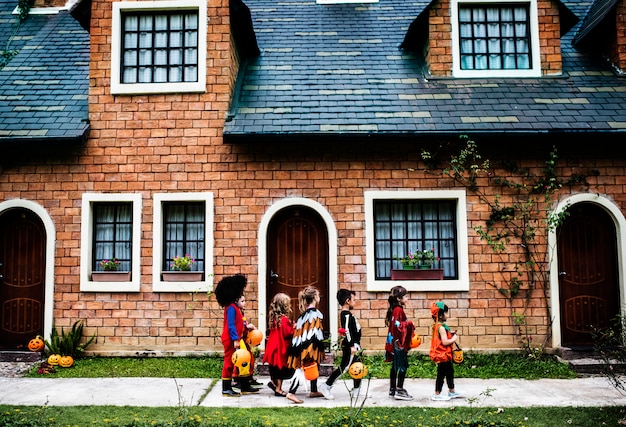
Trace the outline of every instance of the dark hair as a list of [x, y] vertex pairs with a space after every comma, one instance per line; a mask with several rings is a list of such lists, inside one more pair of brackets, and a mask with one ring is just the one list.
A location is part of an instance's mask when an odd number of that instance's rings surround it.
[[216, 286], [214, 292], [218, 303], [221, 307], [225, 307], [236, 301], [242, 296], [247, 283], [247, 279], [244, 275], [240, 275], [228, 276], [221, 279]]
[[434, 315], [433, 318], [436, 322], [437, 321], [443, 320], [443, 317], [444, 313], [448, 313], [449, 311], [449, 307], [445, 304], [444, 303], [443, 308], [444, 309], [440, 308], [438, 310], [436, 318]]
[[389, 326], [394, 308], [400, 306], [399, 300], [403, 298], [407, 294], [407, 290], [402, 286], [394, 286], [390, 291], [390, 295], [388, 299], [389, 306], [385, 320], [386, 326]]
[[337, 300], [340, 306], [343, 306], [346, 302], [346, 301], [351, 299], [352, 297], [356, 295], [357, 294], [353, 291], [345, 289], [339, 289], [337, 293]]

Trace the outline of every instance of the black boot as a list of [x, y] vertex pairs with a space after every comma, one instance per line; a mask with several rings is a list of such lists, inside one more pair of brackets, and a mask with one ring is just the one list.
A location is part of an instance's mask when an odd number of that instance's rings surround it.
[[222, 394], [223, 396], [234, 397], [238, 397], [242, 394], [235, 392], [232, 388], [232, 380], [230, 379], [223, 379], [222, 382]]
[[246, 394], [259, 393], [260, 389], [252, 387], [250, 384], [250, 377], [240, 377], [239, 379], [241, 392], [242, 394]]

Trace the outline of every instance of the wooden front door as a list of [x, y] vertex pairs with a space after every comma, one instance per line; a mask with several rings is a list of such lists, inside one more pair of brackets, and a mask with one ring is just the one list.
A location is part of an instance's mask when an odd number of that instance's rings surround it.
[[334, 297], [329, 295], [328, 260], [328, 235], [324, 222], [316, 212], [309, 208], [302, 206], [293, 206], [282, 210], [276, 214], [270, 223], [268, 231], [268, 254], [267, 301], [266, 312], [269, 313], [269, 305], [274, 295], [281, 292], [291, 296], [293, 314], [292, 317], [294, 321], [300, 314], [298, 306], [298, 295], [299, 291], [310, 285], [314, 286], [320, 291], [321, 299], [319, 308], [324, 316], [324, 327], [328, 330], [329, 322], [329, 298]]
[[612, 218], [600, 207], [591, 203], [579, 203], [568, 209], [570, 215], [559, 229], [558, 238], [559, 281], [562, 346], [569, 347], [589, 346], [593, 344], [591, 333], [594, 328], [605, 328], [610, 326], [612, 319], [619, 314], [619, 291], [617, 267], [616, 230]]
[[37, 335], [43, 335], [44, 298], [45, 286], [45, 256], [46, 238], [43, 224], [37, 216], [29, 210], [21, 209], [11, 209], [0, 215], [0, 284], [0, 349], [20, 349], [25, 347], [30, 339]]

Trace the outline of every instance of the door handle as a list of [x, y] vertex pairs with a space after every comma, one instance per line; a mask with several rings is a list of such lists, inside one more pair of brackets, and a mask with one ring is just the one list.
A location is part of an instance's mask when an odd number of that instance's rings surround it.
[[560, 276], [564, 276], [567, 275], [567, 272], [563, 271], [561, 271], [557, 274]]
[[273, 285], [275, 284], [276, 279], [278, 279], [279, 275], [272, 270], [270, 270], [270, 284]]

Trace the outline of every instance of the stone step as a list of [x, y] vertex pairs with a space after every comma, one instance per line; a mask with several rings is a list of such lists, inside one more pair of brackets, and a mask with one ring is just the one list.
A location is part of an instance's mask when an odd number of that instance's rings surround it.
[[[583, 375], [593, 375], [604, 374], [607, 368], [607, 364], [599, 355], [589, 348], [574, 349], [568, 348], [561, 348], [557, 356], [565, 363], [566, 363], [576, 372]], [[626, 373], [626, 364], [616, 360], [611, 360], [609, 363], [610, 368], [615, 372]]]
[[6, 351], [2, 350], [4, 351], [0, 351], [0, 362], [36, 362], [42, 359], [42, 352], [20, 351], [19, 350], [13, 351]]

